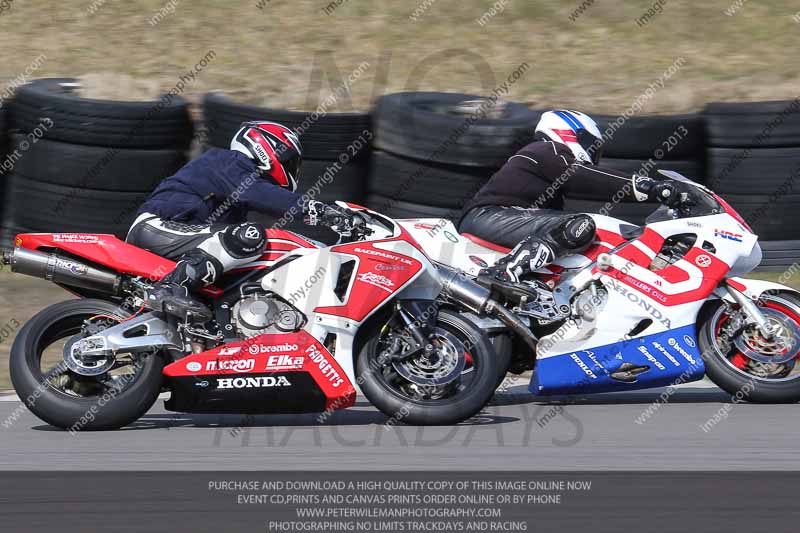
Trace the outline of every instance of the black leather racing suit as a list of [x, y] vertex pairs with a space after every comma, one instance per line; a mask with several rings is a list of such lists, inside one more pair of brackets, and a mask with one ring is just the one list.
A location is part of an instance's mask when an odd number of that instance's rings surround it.
[[459, 231], [514, 249], [504, 262], [516, 262], [515, 255], [524, 254], [525, 271], [535, 270], [551, 262], [558, 256], [576, 252], [588, 245], [594, 238], [595, 226], [592, 218], [584, 214], [570, 214], [563, 212], [564, 197], [578, 197], [585, 195], [605, 197], [611, 200], [614, 195], [634, 198], [632, 176], [599, 166], [590, 166], [577, 161], [567, 146], [549, 141], [537, 141], [526, 146], [508, 160], [464, 207], [459, 223]]

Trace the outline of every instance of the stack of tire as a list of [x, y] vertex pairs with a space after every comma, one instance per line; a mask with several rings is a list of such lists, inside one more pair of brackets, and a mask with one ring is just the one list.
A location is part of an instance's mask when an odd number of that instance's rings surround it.
[[[705, 180], [704, 163], [705, 132], [702, 116], [695, 114], [686, 115], [633, 117], [625, 120], [610, 116], [595, 116], [601, 132], [609, 131], [611, 136], [603, 146], [603, 165], [629, 175], [656, 175], [658, 170], [673, 170], [701, 183]], [[565, 199], [565, 209], [572, 211], [594, 213], [602, 212], [612, 217], [621, 219], [637, 224], [643, 224], [647, 216], [658, 208], [658, 204], [648, 202], [638, 203], [629, 197], [618, 203], [607, 204], [611, 198], [602, 190], [585, 189]]]
[[[339, 200], [363, 204], [372, 134], [370, 114], [364, 113], [329, 113], [319, 110], [312, 112], [301, 112], [270, 108], [234, 102], [221, 93], [214, 92], [206, 95], [203, 102], [203, 113], [210, 147], [229, 148], [231, 140], [244, 121], [266, 121], [279, 123], [297, 132], [303, 149], [303, 160], [298, 191], [312, 199], [330, 203]], [[324, 242], [335, 241], [336, 235], [324, 228], [312, 228], [302, 223], [300, 215], [287, 223], [279, 222], [279, 218], [252, 213], [250, 218], [256, 222], [297, 232]]]
[[7, 131], [8, 126], [6, 108], [7, 110], [7, 102], [0, 100], [0, 206], [2, 206], [2, 197], [7, 171], [7, 165], [12, 164], [6, 161], [8, 140]]
[[706, 106], [704, 114], [708, 130], [707, 162], [709, 171], [708, 185], [737, 210], [759, 236], [764, 254], [762, 269], [782, 270], [800, 260], [800, 143], [800, 100], [786, 101], [742, 103], [711, 103]]
[[15, 155], [13, 171], [6, 177], [1, 239], [4, 247], [8, 247], [17, 233], [32, 232], [111, 233], [123, 238], [140, 204], [162, 179], [172, 174], [184, 164], [193, 132], [187, 103], [179, 98], [145, 102], [117, 102], [82, 98], [74, 91], [80, 86], [75, 79], [62, 78], [37, 80], [19, 88], [10, 107], [11, 129], [9, 150]]
[[457, 218], [463, 206], [505, 161], [519, 149], [533, 140], [535, 126], [541, 114], [517, 103], [495, 101], [472, 95], [446, 93], [424, 92], [386, 95], [379, 100], [373, 115], [375, 133], [366, 206], [394, 218]]

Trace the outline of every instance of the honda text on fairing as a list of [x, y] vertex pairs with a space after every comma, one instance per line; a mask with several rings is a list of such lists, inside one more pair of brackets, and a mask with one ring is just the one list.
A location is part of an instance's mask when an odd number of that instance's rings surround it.
[[[382, 412], [400, 422], [415, 424], [453, 424], [476, 414], [487, 403], [508, 360], [497, 362], [490, 340], [475, 324], [460, 315], [473, 307], [472, 294], [481, 290], [474, 282], [463, 280], [465, 303], [438, 310], [444, 280], [414, 238], [396, 222], [357, 205], [339, 203], [340, 208], [352, 213], [358, 224], [330, 248], [287, 231], [267, 229], [268, 248], [258, 260], [227, 273], [220, 283], [201, 290], [201, 296], [211, 309], [213, 318], [144, 311], [143, 295], [157, 280], [173, 269], [175, 263], [106, 234], [18, 234], [15, 249], [3, 255], [14, 271], [50, 280], [82, 297], [50, 306], [33, 317], [20, 331], [10, 352], [11, 379], [18, 394], [38, 417], [55, 426], [77, 430], [118, 428], [134, 422], [152, 406], [160, 392], [170, 392], [165, 408], [173, 411], [203, 413], [254, 413], [326, 412], [353, 406], [358, 389]], [[497, 303], [498, 317], [519, 330], [525, 325]], [[448, 302], [458, 301], [458, 295], [450, 295]]]
[[[730, 394], [747, 389], [750, 402], [794, 402], [800, 400], [800, 372], [795, 368], [800, 351], [800, 293], [781, 284], [740, 278], [759, 265], [762, 255], [758, 240], [744, 220], [724, 200], [709, 190], [675, 172], [661, 171], [666, 179], [683, 182], [687, 188], [674, 208], [663, 205], [648, 218], [645, 228], [606, 216], [592, 215], [597, 227], [597, 239], [581, 254], [565, 257], [511, 286], [493, 286], [473, 295], [471, 320], [490, 334], [501, 361], [509, 360], [512, 373], [534, 369], [530, 390], [540, 395], [633, 390], [696, 381], [706, 376]], [[450, 269], [455, 280], [478, 276], [479, 272], [505, 255], [509, 250], [466, 233], [460, 236], [452, 223], [443, 219], [417, 219], [400, 221], [442, 269]], [[527, 327], [514, 329], [484, 313], [499, 314], [493, 307], [498, 300]], [[445, 297], [460, 291], [444, 290]]]

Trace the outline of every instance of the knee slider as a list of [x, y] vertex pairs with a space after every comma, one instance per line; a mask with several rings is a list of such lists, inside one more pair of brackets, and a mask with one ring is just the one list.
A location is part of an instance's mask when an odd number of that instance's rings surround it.
[[236, 225], [230, 226], [223, 231], [220, 240], [226, 252], [235, 258], [240, 259], [260, 255], [263, 251], [266, 245], [266, 238], [265, 231], [258, 225], [250, 222], [247, 222]]
[[580, 214], [567, 216], [564, 221], [560, 223], [553, 233], [554, 240], [561, 246], [568, 250], [577, 250], [591, 243], [595, 236], [596, 226], [593, 219], [588, 215]]

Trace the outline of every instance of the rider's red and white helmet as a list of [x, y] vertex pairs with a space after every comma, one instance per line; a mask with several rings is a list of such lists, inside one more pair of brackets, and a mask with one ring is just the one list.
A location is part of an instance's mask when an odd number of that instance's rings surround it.
[[598, 164], [602, 151], [603, 137], [595, 121], [587, 115], [581, 112], [565, 110], [555, 110], [543, 113], [536, 127], [537, 138], [543, 138], [566, 145], [572, 152], [578, 161], [588, 164]]
[[297, 189], [302, 157], [301, 145], [297, 135], [290, 129], [278, 123], [260, 121], [244, 122], [232, 139], [230, 149], [242, 153], [255, 161], [262, 176], [271, 178], [276, 184], [293, 192]]

